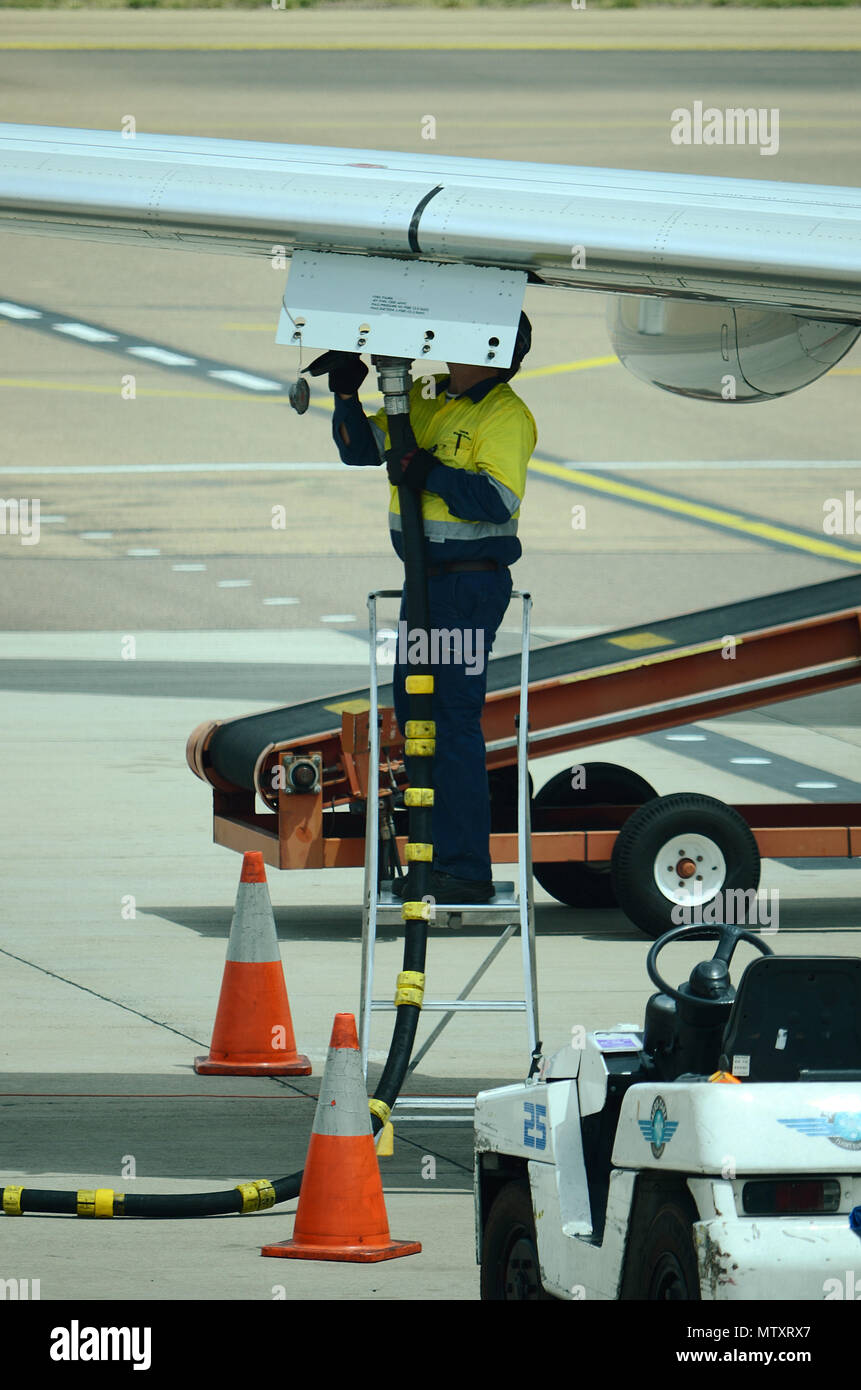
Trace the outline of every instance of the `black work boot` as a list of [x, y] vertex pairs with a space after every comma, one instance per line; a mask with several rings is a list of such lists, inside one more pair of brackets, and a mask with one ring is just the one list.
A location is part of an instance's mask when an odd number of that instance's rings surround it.
[[[457, 878], [439, 870], [432, 870], [429, 879], [427, 894], [434, 898], [437, 905], [457, 904], [468, 905], [484, 903], [492, 899], [495, 891], [492, 880], [481, 880]], [[410, 876], [408, 874], [393, 881], [392, 888], [393, 895], [402, 900], [409, 899], [410, 888], [409, 883]]]

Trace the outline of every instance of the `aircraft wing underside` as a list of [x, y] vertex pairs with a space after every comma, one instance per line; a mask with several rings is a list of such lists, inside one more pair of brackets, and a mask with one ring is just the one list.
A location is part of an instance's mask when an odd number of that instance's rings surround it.
[[660, 173], [148, 134], [125, 138], [121, 133], [0, 124], [0, 230], [133, 240], [147, 244], [272, 256], [274, 247], [315, 249], [465, 263], [526, 271], [534, 282], [568, 288], [758, 305], [861, 324], [861, 189]]

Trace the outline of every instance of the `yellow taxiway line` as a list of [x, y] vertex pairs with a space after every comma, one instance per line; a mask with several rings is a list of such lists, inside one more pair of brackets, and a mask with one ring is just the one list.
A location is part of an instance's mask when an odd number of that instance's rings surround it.
[[528, 470], [583, 489], [679, 516], [706, 523], [729, 532], [748, 536], [757, 540], [779, 544], [823, 558], [861, 566], [861, 547], [848, 547], [767, 521], [748, 517], [708, 504], [669, 495], [638, 485], [563, 466], [534, 456]]

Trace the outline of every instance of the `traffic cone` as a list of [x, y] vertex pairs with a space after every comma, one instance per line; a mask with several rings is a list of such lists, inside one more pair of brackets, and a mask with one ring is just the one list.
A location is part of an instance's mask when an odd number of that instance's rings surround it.
[[227, 956], [209, 1055], [195, 1058], [194, 1071], [203, 1075], [309, 1075], [312, 1069], [308, 1058], [297, 1052], [293, 1026], [262, 854], [252, 850], [245, 853], [227, 950]]
[[355, 1262], [374, 1262], [420, 1252], [421, 1243], [391, 1240], [364, 1084], [354, 1015], [336, 1014], [305, 1165], [292, 1239], [262, 1247], [263, 1256]]

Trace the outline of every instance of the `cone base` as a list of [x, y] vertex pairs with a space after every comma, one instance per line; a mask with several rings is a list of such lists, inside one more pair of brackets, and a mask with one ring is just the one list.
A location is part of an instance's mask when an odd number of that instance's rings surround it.
[[292, 1059], [270, 1062], [261, 1061], [244, 1063], [236, 1061], [217, 1061], [208, 1056], [200, 1056], [195, 1059], [194, 1070], [199, 1075], [245, 1075], [250, 1076], [273, 1075], [306, 1076], [312, 1074], [312, 1067], [308, 1057], [297, 1053]]
[[268, 1245], [261, 1248], [261, 1254], [265, 1256], [329, 1261], [369, 1263], [420, 1253], [422, 1248], [421, 1242], [393, 1241], [381, 1246], [347, 1245], [336, 1247], [316, 1245], [291, 1239], [283, 1242]]

